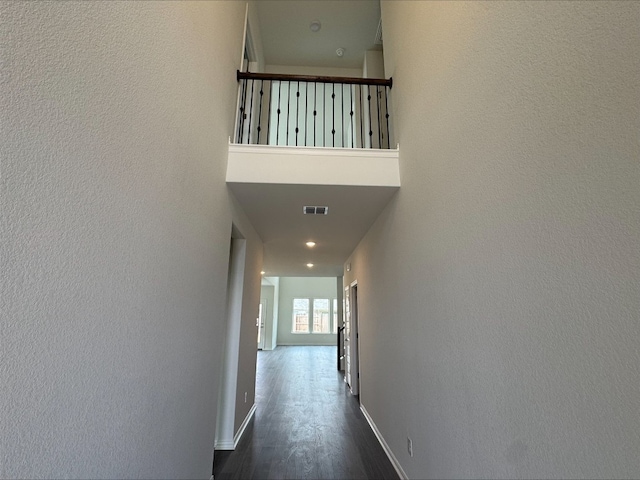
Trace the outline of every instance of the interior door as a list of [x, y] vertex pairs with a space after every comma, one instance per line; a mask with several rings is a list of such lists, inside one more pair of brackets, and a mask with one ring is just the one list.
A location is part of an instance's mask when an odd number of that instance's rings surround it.
[[349, 336], [350, 340], [349, 344], [350, 352], [350, 357], [351, 381], [350, 385], [352, 394], [358, 397], [359, 393], [359, 346], [358, 323], [358, 305], [357, 282], [353, 282], [350, 287], [350, 332]]
[[260, 350], [264, 349], [265, 339], [264, 330], [265, 322], [265, 318], [267, 310], [267, 300], [261, 298], [259, 306], [259, 313], [257, 321], [258, 333], [257, 341], [258, 349]]
[[345, 382], [351, 387], [351, 353], [350, 342], [351, 338], [350, 335], [351, 331], [350, 324], [351, 326], [350, 317], [350, 287], [346, 286], [344, 294], [344, 350]]

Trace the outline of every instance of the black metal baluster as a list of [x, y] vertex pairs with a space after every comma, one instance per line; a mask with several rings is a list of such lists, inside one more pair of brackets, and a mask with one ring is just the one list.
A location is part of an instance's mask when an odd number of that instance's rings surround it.
[[387, 91], [388, 86], [387, 88], [385, 85], [385, 113], [387, 132], [387, 148], [391, 148], [390, 142], [389, 123], [388, 98]]
[[363, 128], [364, 122], [363, 107], [362, 86], [363, 85], [359, 85], [359, 98], [360, 110], [361, 142], [361, 147], [359, 148], [364, 148], [365, 144], [364, 139], [364, 133]]
[[349, 87], [350, 95], [350, 130], [352, 138], [352, 147], [350, 148], [354, 148], [354, 138], [355, 134], [354, 125], [354, 118], [353, 93], [354, 87], [350, 85]]
[[326, 137], [326, 105], [325, 107], [326, 101], [326, 83], [323, 83], [323, 142], [322, 147], [327, 146], [325, 145]]
[[242, 143], [241, 136], [243, 120], [245, 91], [247, 80], [242, 80], [242, 90], [239, 110], [238, 123], [238, 129], [236, 139], [236, 143]]
[[270, 141], [270, 136], [271, 114], [271, 108], [273, 92], [273, 82], [269, 80], [269, 93], [270, 91], [269, 98], [268, 116], [267, 123], [266, 144], [268, 145]]
[[288, 84], [287, 93], [287, 106], [286, 127], [286, 141], [285, 145], [289, 145], [289, 134], [290, 112], [290, 107], [291, 83], [289, 80]]
[[376, 86], [376, 98], [377, 102], [378, 118], [378, 122], [379, 144], [379, 148], [382, 148], [382, 131], [381, 122], [380, 101], [380, 97], [379, 86]]
[[258, 135], [257, 140], [257, 144], [260, 144], [261, 126], [262, 109], [263, 101], [263, 92], [264, 80], [261, 80], [260, 93], [259, 91], [260, 97], [259, 117], [257, 129]]
[[342, 146], [344, 149], [344, 138], [345, 134], [344, 123], [344, 84], [341, 84], [341, 94], [342, 114], [342, 130], [341, 134], [342, 140]]
[[307, 142], [308, 120], [308, 88], [309, 84], [305, 82], [305, 112], [304, 117], [305, 129], [304, 144], [305, 148], [307, 146]]
[[299, 100], [300, 94], [299, 89], [300, 83], [298, 80], [297, 84], [297, 88], [296, 97], [297, 95], [296, 102], [296, 126], [295, 130], [296, 136], [296, 141], [295, 145], [298, 146], [299, 121]]
[[335, 147], [335, 83], [333, 83], [332, 86], [332, 139], [332, 146]]
[[281, 96], [281, 91], [282, 81], [279, 81], [278, 101], [277, 118], [276, 142], [276, 145], [279, 145], [279, 132], [280, 118], [281, 110], [280, 106]]
[[248, 132], [247, 143], [250, 144], [251, 142], [252, 120], [253, 106], [254, 92], [255, 80], [252, 79], [251, 96], [249, 114], [249, 119]]
[[370, 144], [369, 148], [372, 148], [372, 139], [373, 131], [372, 133], [371, 114], [371, 101], [370, 103], [371, 98], [370, 85], [367, 85], [368, 101], [368, 107], [369, 121], [368, 125], [369, 129], [369, 134]]

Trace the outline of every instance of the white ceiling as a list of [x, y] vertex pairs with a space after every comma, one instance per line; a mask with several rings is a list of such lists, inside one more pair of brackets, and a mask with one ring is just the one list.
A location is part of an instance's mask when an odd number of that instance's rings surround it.
[[[397, 189], [393, 187], [333, 186], [230, 183], [230, 188], [264, 242], [264, 269], [267, 276], [342, 276], [343, 264]], [[380, 17], [380, 0], [257, 0], [262, 45], [266, 64], [275, 65], [350, 68], [362, 68], [365, 50], [382, 48], [374, 44]], [[302, 210], [303, 205], [316, 205], [329, 206], [329, 214], [325, 216], [304, 216]], [[319, 32], [313, 34], [309, 27], [313, 20], [319, 20], [323, 26]], [[340, 59], [335, 52], [338, 47], [345, 48], [345, 54]], [[318, 244], [312, 250], [304, 245], [310, 239]], [[313, 269], [307, 268], [306, 263], [314, 263]]]
[[[398, 188], [394, 187], [302, 185], [230, 183], [229, 187], [247, 215], [264, 243], [264, 269], [267, 276], [342, 276], [345, 261]], [[301, 208], [306, 205], [330, 207], [328, 215], [303, 215]], [[317, 245], [312, 250], [304, 244], [308, 241], [315, 241]], [[314, 263], [312, 270], [306, 267], [306, 263]]]
[[[262, 42], [266, 64], [271, 65], [338, 67], [347, 68], [362, 68], [365, 50], [381, 48], [374, 43], [380, 19], [380, 0], [257, 0]], [[313, 20], [320, 20], [322, 27], [317, 33], [311, 32], [310, 25]], [[336, 55], [336, 50], [339, 46], [345, 49], [345, 54], [341, 58]]]

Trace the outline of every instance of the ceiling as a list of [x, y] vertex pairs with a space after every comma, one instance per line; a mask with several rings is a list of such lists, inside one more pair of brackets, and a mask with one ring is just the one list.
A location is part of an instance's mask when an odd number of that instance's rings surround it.
[[[343, 264], [396, 191], [397, 187], [346, 186], [328, 185], [301, 185], [230, 183], [229, 187], [245, 212], [264, 243], [264, 270], [266, 276], [342, 276]], [[303, 215], [302, 206], [329, 206], [328, 215]], [[310, 249], [304, 244], [308, 241], [316, 241], [316, 246]], [[314, 263], [314, 268], [307, 268], [306, 263]]]
[[[379, 0], [257, 0], [262, 44], [266, 64], [273, 65], [351, 68], [362, 68], [365, 50], [380, 48], [375, 42], [377, 31], [381, 16]], [[310, 23], [315, 20], [321, 21], [321, 29], [315, 33], [310, 30]], [[335, 50], [340, 47], [345, 48], [344, 57], [338, 57]]]
[[[398, 188], [384, 187], [229, 183], [229, 187], [264, 242], [264, 258], [263, 267], [266, 276], [342, 276], [343, 264]], [[380, 17], [380, 0], [258, 0], [257, 4], [261, 38], [266, 65], [348, 68], [362, 68], [365, 50], [383, 48], [375, 43]], [[311, 216], [301, 214], [304, 205], [329, 206], [329, 214], [325, 216]], [[310, 23], [315, 20], [321, 21], [321, 29], [315, 33], [310, 30]], [[344, 57], [337, 57], [336, 50], [339, 46], [345, 49]], [[304, 244], [312, 239], [317, 245], [311, 249]], [[307, 268], [306, 263], [314, 263], [314, 268]]]

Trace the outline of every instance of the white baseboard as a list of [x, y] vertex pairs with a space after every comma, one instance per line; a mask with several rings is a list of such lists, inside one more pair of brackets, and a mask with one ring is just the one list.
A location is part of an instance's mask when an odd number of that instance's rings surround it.
[[256, 404], [254, 403], [251, 408], [247, 415], [243, 421], [238, 431], [234, 436], [233, 445], [233, 449], [235, 449], [241, 438], [249, 422], [255, 413], [256, 409]]
[[235, 446], [233, 441], [222, 441], [216, 440], [214, 443], [214, 449], [217, 450], [234, 450]]
[[234, 436], [232, 440], [216, 440], [214, 444], [215, 450], [234, 450], [239, 442], [248, 424], [255, 412], [256, 408], [256, 404], [254, 403], [247, 415], [243, 421], [239, 429]]
[[384, 439], [384, 438], [378, 429], [370, 415], [368, 413], [363, 405], [361, 405], [360, 408], [367, 421], [371, 427], [378, 440], [397, 473], [402, 480], [408, 480], [409, 478], [404, 471], [401, 466], [399, 462]]

